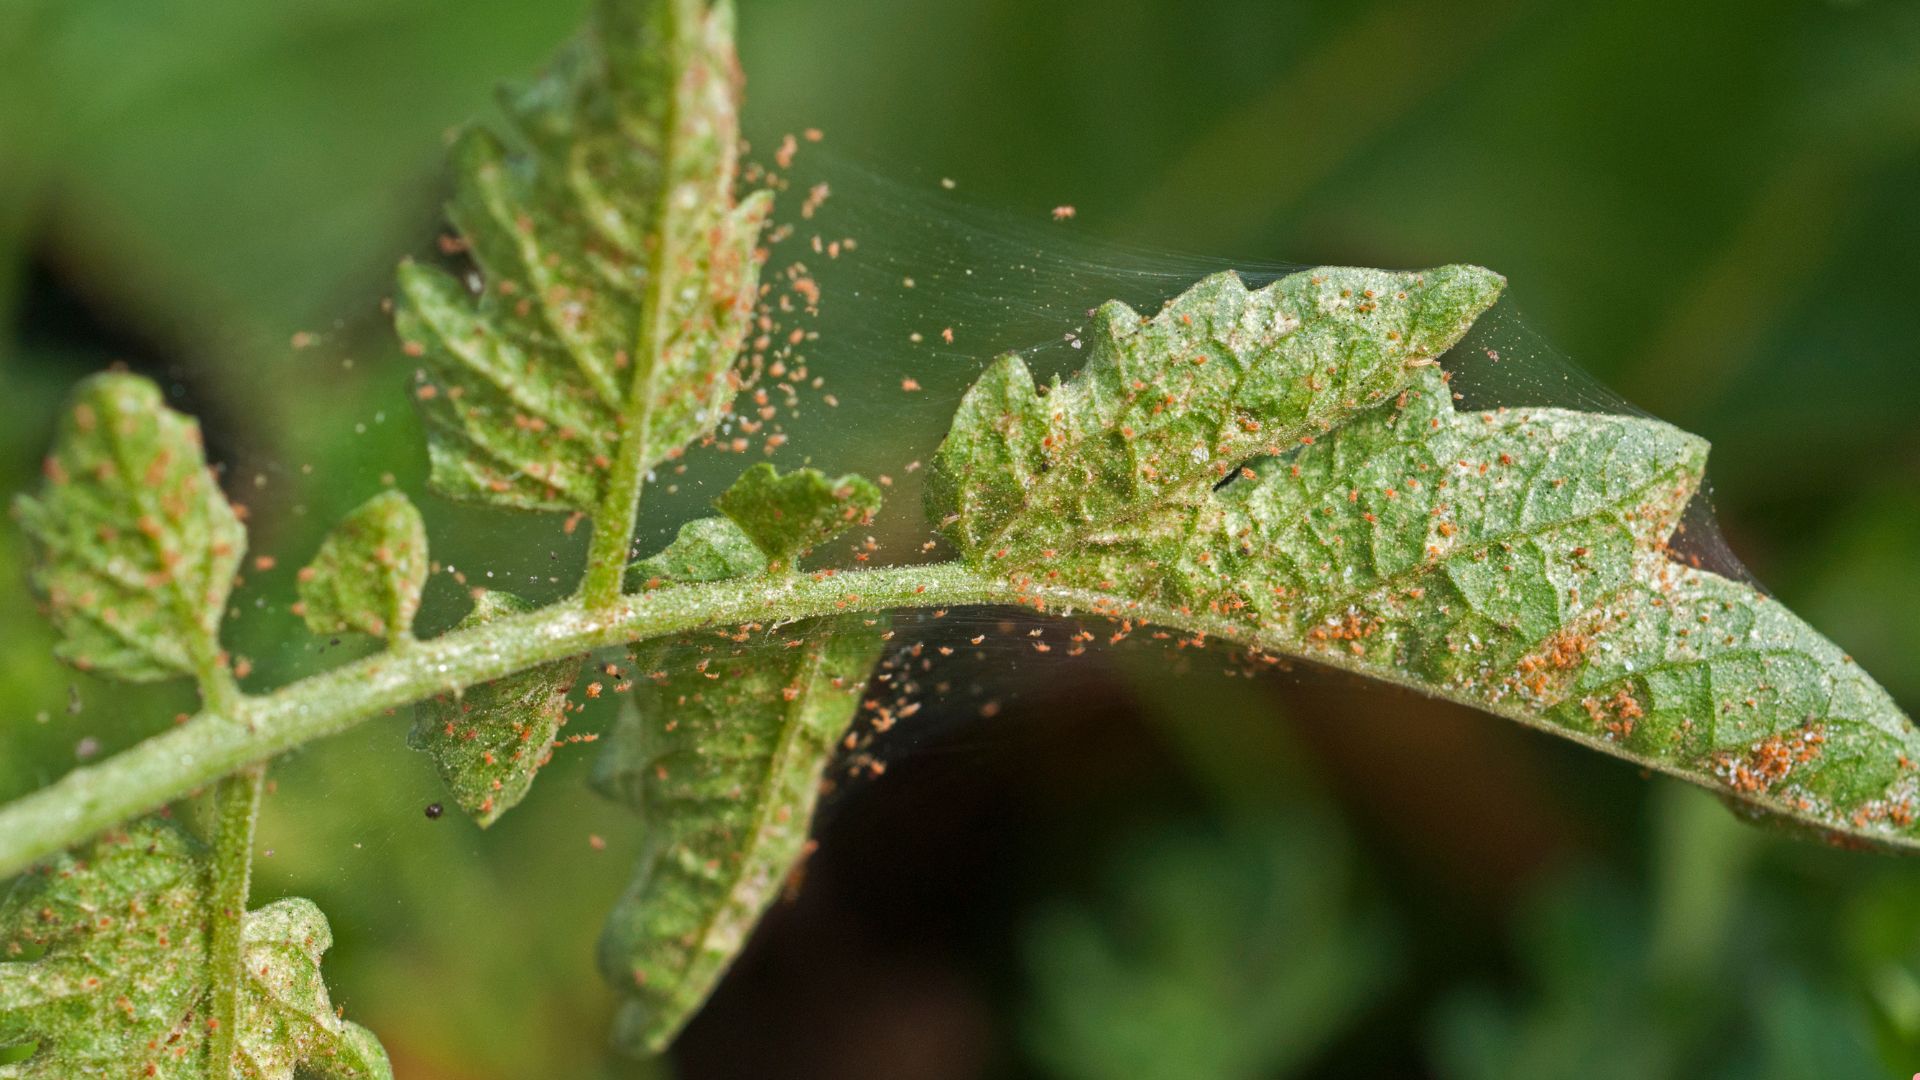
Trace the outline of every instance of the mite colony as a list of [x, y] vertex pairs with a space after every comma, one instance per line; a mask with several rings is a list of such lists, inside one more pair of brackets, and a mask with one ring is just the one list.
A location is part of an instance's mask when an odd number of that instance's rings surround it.
[[[822, 291], [804, 259], [795, 259], [762, 276], [759, 304], [744, 356], [733, 376], [742, 392], [750, 392], [752, 415], [735, 415], [704, 441], [735, 453], [748, 453], [757, 437], [763, 454], [771, 455], [789, 440], [777, 419], [782, 410], [797, 416], [802, 388], [822, 391], [825, 378], [810, 374], [804, 349], [819, 333], [805, 325], [819, 316]], [[742, 182], [779, 194], [791, 190], [788, 174], [798, 156], [800, 142], [789, 133], [776, 151], [774, 170], [752, 161], [743, 167]], [[834, 259], [858, 249], [852, 237], [829, 240], [814, 232], [806, 241], [813, 255]], [[770, 264], [773, 251], [794, 239], [799, 231], [792, 222], [770, 226], [756, 257]], [[802, 222], [812, 221], [832, 193], [823, 182], [808, 189], [799, 210]], [[818, 143], [823, 136], [816, 128], [803, 133], [807, 142]], [[823, 394], [822, 399], [830, 408], [839, 403], [832, 394]], [[685, 465], [675, 465], [676, 474], [684, 474]]]
[[[757, 447], [771, 456], [789, 440], [779, 420], [797, 415], [803, 390], [823, 391], [825, 378], [809, 371], [806, 349], [820, 337], [809, 324], [820, 315], [823, 289], [802, 255], [763, 275], [753, 333], [730, 378], [751, 397], [751, 414], [731, 416], [697, 445], [743, 454]], [[929, 639], [897, 644], [897, 628], [883, 634], [893, 646], [878, 666], [855, 721], [842, 738], [839, 771], [847, 779], [880, 777], [887, 769], [876, 742], [922, 711], [926, 690], [945, 697], [955, 689], [951, 679], [936, 677], [936, 663], [955, 656], [960, 646]], [[1043, 655], [1077, 658], [1098, 642], [1117, 647], [1143, 629], [1119, 607], [1109, 611], [1097, 600], [1091, 614], [1112, 620], [1115, 629], [1100, 634], [1074, 623], [1021, 630], [1009, 620], [995, 620], [992, 631], [962, 638], [975, 659], [987, 657], [980, 647], [1001, 644]], [[752, 623], [716, 632], [699, 646], [705, 657], [694, 666], [709, 679], [721, 679], [714, 661], [762, 648], [798, 648], [805, 639], [767, 640], [779, 628]], [[820, 143], [824, 135], [810, 128], [800, 136], [784, 135], [773, 154], [773, 168], [750, 160], [742, 166], [742, 183], [780, 194], [792, 191], [791, 173], [806, 143]], [[835, 260], [859, 252], [856, 237], [829, 238], [816, 231], [801, 238], [804, 226], [789, 222], [770, 225], [756, 256], [769, 265], [776, 251], [798, 242], [814, 256]], [[1288, 661], [1253, 648], [1235, 648], [1224, 674], [1248, 676], [1270, 669], [1292, 670]], [[1205, 649], [1208, 636], [1152, 629], [1145, 632], [1152, 641], [1184, 651]], [[798, 211], [801, 223], [812, 222], [833, 193], [825, 182], [808, 186]], [[664, 685], [667, 671], [625, 673], [607, 664], [613, 693], [625, 693], [642, 677]], [[879, 551], [879, 541], [868, 535], [847, 550], [854, 563], [869, 563]], [[1005, 706], [998, 699], [981, 702], [973, 711], [984, 720], [997, 716]], [[1056, 222], [1072, 221], [1078, 213], [1073, 205], [1059, 205], [1049, 215]], [[921, 382], [907, 375], [899, 383], [903, 393], [921, 392]], [[945, 326], [936, 334], [944, 345], [956, 342], [955, 327]], [[584, 688], [587, 699], [599, 698], [606, 687], [595, 681]], [[1037, 596], [1026, 602], [1038, 613], [1049, 614], [1047, 604]], [[839, 571], [826, 567], [812, 572], [816, 580], [832, 579]], [[893, 487], [894, 478], [884, 473], [875, 478], [882, 487]], [[919, 545], [922, 553], [934, 551], [939, 542], [930, 539]], [[686, 474], [687, 464], [678, 461], [671, 470], [676, 477]], [[924, 467], [917, 459], [903, 468], [910, 475]], [[655, 578], [642, 584], [649, 591], [667, 583]], [[950, 612], [936, 608], [929, 618], [943, 621]], [[836, 396], [823, 393], [824, 405], [838, 407]], [[915, 288], [915, 277], [905, 276], [903, 287]], [[925, 336], [913, 332], [910, 342], [921, 345]], [[946, 191], [958, 186], [953, 180], [941, 180]], [[569, 703], [568, 712], [578, 712], [585, 705]], [[838, 782], [829, 776], [825, 789], [833, 790]], [[580, 514], [567, 523], [570, 532]]]

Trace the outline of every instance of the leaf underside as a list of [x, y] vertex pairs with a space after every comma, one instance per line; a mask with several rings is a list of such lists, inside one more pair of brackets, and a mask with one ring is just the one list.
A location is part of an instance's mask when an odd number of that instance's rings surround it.
[[1092, 353], [1084, 371], [1041, 392], [1018, 356], [1007, 355], [991, 366], [964, 398], [929, 480], [928, 513], [970, 560], [1007, 569], [1032, 568], [1073, 547], [1124, 545], [1133, 533], [1159, 541], [1176, 532], [1215, 485], [1251, 458], [1282, 453], [1400, 391], [1415, 367], [1435, 361], [1497, 297], [1504, 281], [1480, 268], [1453, 266], [1416, 274], [1333, 268], [1295, 274], [1250, 293], [1235, 273], [1217, 274], [1193, 286], [1150, 321], [1117, 301], [1099, 308], [1086, 338]]
[[[565, 721], [569, 695], [586, 658], [577, 656], [542, 665], [420, 704], [408, 744], [431, 755], [457, 804], [482, 827], [489, 826], [526, 796], [538, 771], [550, 760], [555, 738]], [[491, 590], [480, 595], [460, 628], [482, 625], [501, 617], [533, 610], [533, 605], [513, 595]]]
[[636, 685], [596, 771], [596, 786], [640, 814], [647, 839], [633, 880], [610, 916], [599, 946], [602, 973], [629, 997], [616, 1024], [615, 1042], [631, 1053], [654, 1053], [664, 1048], [710, 993], [802, 858], [823, 773], [856, 711], [883, 643], [885, 619], [873, 616], [839, 616], [802, 622], [743, 644], [718, 636], [643, 647], [634, 652]]
[[776, 567], [789, 568], [796, 557], [852, 527], [869, 523], [881, 504], [881, 491], [873, 482], [854, 474], [831, 479], [811, 467], [782, 474], [768, 462], [748, 468], [714, 503]]
[[299, 574], [298, 587], [305, 624], [316, 634], [362, 633], [388, 639], [409, 637], [429, 571], [427, 535], [420, 513], [403, 493], [388, 490], [357, 507], [330, 532], [312, 562]]
[[[809, 826], [825, 768], [856, 711], [887, 634], [883, 617], [849, 615], [805, 621], [768, 633], [753, 629], [635, 646], [632, 691], [596, 765], [594, 786], [632, 809], [641, 817], [647, 840], [630, 886], [610, 916], [599, 945], [602, 974], [629, 998], [616, 1025], [615, 1043], [632, 1054], [659, 1053], [702, 1004], [804, 855]], [[712, 581], [766, 572], [770, 558], [733, 519], [710, 518], [688, 523], [667, 549], [637, 565], [654, 584]], [[755, 507], [741, 493], [732, 508], [751, 519]], [[823, 541], [846, 524], [815, 533]]]
[[397, 330], [422, 365], [414, 390], [428, 426], [432, 485], [451, 497], [518, 509], [592, 511], [600, 506], [628, 427], [643, 427], [645, 437], [628, 447], [645, 471], [713, 431], [727, 413], [738, 386], [730, 370], [756, 306], [759, 269], [754, 250], [771, 202], [764, 192], [736, 202], [737, 96], [730, 7], [693, 0], [649, 4], [601, 2], [585, 34], [535, 84], [502, 98], [510, 129], [505, 138], [480, 128], [464, 133], [455, 151], [456, 192], [448, 211], [478, 269], [471, 287], [444, 271], [410, 262], [400, 267]]
[[[0, 1048], [38, 1044], [26, 1060], [0, 1068], [4, 1080], [71, 1080], [78, 1077], [149, 1077], [196, 1080], [212, 1075], [208, 1019], [211, 862], [207, 849], [171, 822], [146, 818], [56, 859], [22, 879], [0, 907]], [[243, 934], [241, 1009], [233, 1075], [263, 1080], [290, 1080], [297, 1073], [340, 1080], [382, 1080], [391, 1076], [385, 1053], [368, 1031], [339, 1019], [329, 1000], [319, 966], [332, 938], [326, 919], [310, 901], [288, 898], [247, 914]]]
[[36, 550], [31, 579], [60, 634], [57, 655], [84, 670], [128, 680], [147, 681], [200, 673], [217, 662], [219, 622], [246, 544], [245, 530], [205, 465], [197, 423], [165, 407], [159, 388], [139, 376], [109, 372], [81, 382], [61, 416], [55, 449], [45, 462], [39, 495], [16, 497], [13, 511]]
[[1408, 275], [1320, 268], [1250, 293], [1230, 274], [1206, 280], [1148, 321], [1114, 304], [1103, 310], [1087, 369], [1041, 396], [1017, 359], [1002, 359], [969, 393], [937, 458], [929, 507], [969, 563], [1023, 585], [1077, 590], [1080, 606], [1120, 618], [1196, 625], [1265, 653], [1310, 658], [1493, 711], [1720, 791], [1758, 812], [1851, 839], [1913, 844], [1920, 738], [1889, 696], [1834, 645], [1754, 587], [1678, 562], [1667, 546], [1703, 475], [1706, 442], [1654, 420], [1540, 408], [1460, 414], [1437, 358], [1497, 294], [1498, 278], [1470, 267]]
[[674, 541], [659, 553], [630, 564], [626, 575], [629, 590], [643, 591], [673, 583], [708, 582], [763, 573], [768, 567], [768, 558], [738, 525], [723, 516], [694, 519], [681, 526]]

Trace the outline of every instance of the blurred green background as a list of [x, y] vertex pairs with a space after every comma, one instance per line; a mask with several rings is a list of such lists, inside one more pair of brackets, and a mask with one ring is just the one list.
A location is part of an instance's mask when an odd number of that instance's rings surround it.
[[[334, 919], [334, 999], [381, 1034], [404, 1080], [633, 1077], [1056, 1078], [1907, 1076], [1920, 1069], [1920, 866], [1749, 831], [1705, 796], [1471, 713], [1326, 677], [1228, 678], [1220, 658], [1167, 658], [1143, 648], [1076, 664], [974, 673], [1007, 704], [985, 721], [972, 700], [941, 703], [886, 776], [835, 798], [799, 900], [778, 909], [668, 1065], [621, 1062], [601, 1052], [612, 999], [590, 972], [591, 941], [637, 844], [637, 825], [578, 785], [587, 755], [564, 755], [527, 804], [489, 834], [419, 813], [438, 791], [396, 719], [299, 753], [277, 769], [258, 893], [312, 895]], [[740, 0], [750, 136], [764, 148], [785, 131], [817, 126], [846, 158], [913, 186], [958, 176], [971, 200], [1035, 222], [1067, 203], [1088, 235], [1255, 259], [1407, 266], [1471, 260], [1506, 272], [1533, 329], [1636, 404], [1712, 439], [1716, 506], [1729, 543], [1772, 590], [1860, 658], [1911, 712], [1920, 708], [1920, 343], [1911, 327], [1920, 284], [1920, 4], [1895, 0], [1524, 3], [1519, 0]], [[432, 249], [446, 130], [487, 110], [493, 82], [532, 71], [577, 22], [581, 0], [0, 0], [0, 487], [30, 483], [66, 386], [114, 361], [154, 374], [197, 415], [272, 568], [249, 574], [228, 639], [264, 687], [333, 659], [284, 614], [292, 577], [329, 521], [389, 480], [418, 493], [424, 458], [379, 304], [398, 256]], [[12, 797], [171, 722], [183, 691], [110, 687], [59, 668], [17, 571], [0, 578], [0, 797]], [[574, 551], [552, 521], [501, 519], [430, 504], [440, 560], [552, 596]], [[899, 461], [931, 444], [962, 380], [930, 384], [924, 411], [806, 429], [803, 452], [852, 466]], [[870, 347], [831, 367], [835, 387], [897, 385], [898, 368]], [[437, 581], [441, 618], [458, 590]]]

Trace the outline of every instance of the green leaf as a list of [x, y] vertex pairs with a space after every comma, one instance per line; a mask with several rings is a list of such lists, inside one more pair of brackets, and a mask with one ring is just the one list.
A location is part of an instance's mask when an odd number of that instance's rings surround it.
[[632, 883], [610, 917], [600, 944], [600, 966], [610, 982], [629, 996], [617, 1023], [616, 1042], [631, 1053], [659, 1052], [703, 1003], [804, 854], [807, 834], [824, 770], [855, 713], [884, 639], [884, 622], [871, 617], [843, 616], [794, 624], [767, 639], [736, 643], [729, 637], [642, 646], [635, 650], [635, 689], [597, 765], [595, 785], [642, 816], [647, 841]]
[[1117, 301], [1100, 307], [1088, 336], [1091, 360], [1073, 379], [1053, 382], [1042, 394], [1022, 360], [1011, 354], [998, 360], [965, 396], [948, 437], [935, 456], [928, 497], [929, 512], [970, 562], [1012, 569], [1040, 565], [1054, 552], [1087, 546], [1138, 551], [1149, 558], [1185, 525], [1213, 487], [1254, 456], [1283, 452], [1400, 391], [1415, 370], [1445, 352], [1498, 296], [1504, 279], [1476, 267], [1453, 266], [1413, 275], [1337, 267], [1293, 274], [1252, 293], [1230, 272], [1204, 279], [1148, 320]]
[[763, 573], [768, 567], [767, 556], [739, 526], [726, 517], [696, 519], [681, 526], [674, 541], [659, 553], [631, 564], [626, 572], [629, 589], [648, 589], [671, 583], [695, 583], [717, 581]]
[[833, 480], [811, 467], [782, 475], [770, 463], [761, 463], [745, 471], [713, 504], [739, 527], [776, 567], [790, 568], [795, 558], [848, 529], [870, 522], [881, 503], [880, 489], [870, 481], [852, 473]]
[[[1708, 449], [1703, 441], [1655, 420], [1538, 408], [1459, 414], [1439, 367], [1394, 361], [1396, 343], [1423, 360], [1459, 337], [1499, 280], [1481, 271], [1455, 269], [1399, 278], [1368, 271], [1311, 270], [1249, 294], [1233, 278], [1211, 278], [1147, 324], [1108, 314], [1087, 370], [1039, 399], [1017, 360], [1004, 360], [973, 389], [938, 457], [933, 503], [968, 562], [1039, 592], [1116, 617], [1194, 625], [1266, 652], [1305, 657], [1480, 707], [1729, 794], [1759, 811], [1822, 830], [1887, 841], [1914, 836], [1920, 738], [1890, 698], [1829, 641], [1751, 586], [1676, 562], [1666, 546], [1698, 485]], [[1370, 287], [1378, 298], [1408, 296], [1389, 324], [1349, 309]], [[1228, 392], [1194, 369], [1200, 352], [1235, 372]], [[1300, 323], [1292, 333], [1262, 338], [1279, 310]]]
[[61, 417], [56, 446], [45, 462], [39, 495], [16, 497], [13, 511], [36, 549], [32, 581], [61, 635], [57, 654], [81, 669], [130, 680], [158, 680], [184, 674], [204, 676], [220, 667], [219, 625], [246, 542], [245, 531], [205, 464], [198, 424], [164, 406], [158, 387], [138, 376], [110, 372], [82, 381]]
[[315, 634], [334, 634], [355, 631], [396, 642], [411, 639], [411, 627], [429, 571], [427, 537], [420, 513], [402, 492], [387, 490], [357, 507], [329, 533], [312, 562], [299, 573], [298, 587], [305, 623]]
[[[568, 696], [578, 678], [585, 658], [576, 656], [545, 664], [421, 704], [408, 744], [431, 755], [457, 804], [485, 828], [526, 797], [537, 772], [550, 760], [557, 731], [565, 722]], [[489, 591], [481, 593], [459, 628], [478, 626], [505, 617], [534, 610], [533, 604], [505, 592]]]
[[[167, 820], [144, 819], [29, 873], [0, 908], [0, 1047], [38, 1044], [31, 1057], [0, 1069], [7, 1080], [70, 1080], [81, 1076], [152, 1077], [198, 1080], [211, 1074], [207, 1020], [211, 861], [205, 847]], [[246, 915], [237, 1074], [264, 1080], [291, 1080], [295, 1073], [348, 1080], [391, 1077], [385, 1054], [370, 1032], [337, 1018], [318, 967], [332, 939], [325, 917], [310, 901], [288, 898]]]
[[512, 129], [504, 138], [482, 129], [467, 132], [455, 150], [456, 192], [449, 212], [479, 269], [474, 290], [440, 270], [408, 262], [401, 267], [397, 330], [424, 365], [417, 391], [429, 427], [432, 483], [451, 497], [522, 509], [594, 511], [620, 492], [615, 468], [648, 470], [712, 431], [726, 415], [738, 385], [729, 372], [756, 306], [759, 268], [755, 248], [771, 202], [763, 192], [736, 202], [737, 94], [731, 8], [698, 0], [663, 0], [650, 4], [605, 0], [585, 34], [541, 80], [503, 101]]

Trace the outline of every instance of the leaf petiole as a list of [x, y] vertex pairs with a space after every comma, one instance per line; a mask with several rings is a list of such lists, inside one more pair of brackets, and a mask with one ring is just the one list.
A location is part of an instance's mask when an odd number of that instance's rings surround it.
[[208, 1062], [211, 1080], [233, 1080], [237, 1075], [235, 1059], [241, 1024], [244, 941], [256, 825], [268, 766], [262, 761], [246, 767], [222, 780], [216, 791], [213, 877], [209, 908], [211, 921], [207, 975], [210, 988]]

